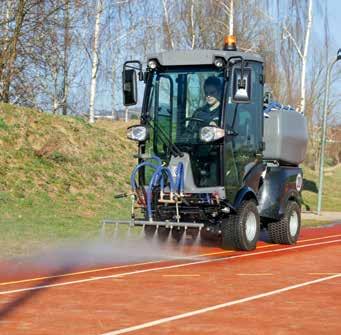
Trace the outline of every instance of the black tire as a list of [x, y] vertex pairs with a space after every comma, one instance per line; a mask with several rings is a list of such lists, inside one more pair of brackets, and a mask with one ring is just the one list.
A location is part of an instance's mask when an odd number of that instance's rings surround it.
[[283, 217], [280, 221], [272, 222], [268, 224], [268, 231], [271, 243], [285, 244], [292, 245], [296, 243], [300, 233], [301, 223], [301, 208], [296, 202], [292, 201], [288, 201]]
[[255, 249], [257, 242], [259, 238], [260, 230], [260, 219], [256, 204], [254, 200], [247, 200], [242, 202], [242, 203], [236, 214], [231, 215], [226, 219], [223, 220], [222, 225], [222, 247], [225, 249], [231, 249], [249, 251]]

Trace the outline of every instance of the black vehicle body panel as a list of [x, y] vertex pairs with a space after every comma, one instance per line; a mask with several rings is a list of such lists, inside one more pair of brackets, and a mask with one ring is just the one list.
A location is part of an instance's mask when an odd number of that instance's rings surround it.
[[260, 162], [249, 163], [245, 168], [245, 171], [243, 181], [243, 186], [237, 193], [233, 202], [233, 208], [239, 208], [243, 200], [247, 200], [253, 198], [256, 202], [258, 206], [258, 197], [257, 192], [258, 194], [260, 184], [261, 176], [265, 168], [264, 163]]
[[[298, 174], [302, 174], [302, 170], [296, 166], [280, 166], [270, 165], [263, 160], [262, 153], [264, 149], [263, 142], [253, 147], [242, 147], [236, 150], [236, 142], [238, 142], [238, 136], [226, 134], [223, 141], [219, 146], [219, 181], [217, 186], [225, 186], [226, 198], [217, 203], [211, 201], [203, 202], [199, 194], [192, 194], [193, 198], [188, 199], [178, 205], [182, 216], [181, 220], [192, 221], [196, 220], [206, 223], [219, 223], [228, 213], [221, 210], [230, 207], [232, 215], [239, 208], [244, 200], [252, 199], [256, 201], [261, 219], [268, 220], [279, 220], [283, 215], [288, 200], [295, 200], [300, 206], [301, 196], [296, 187], [296, 179]], [[258, 131], [259, 138], [263, 138], [263, 107], [262, 100], [258, 97], [263, 96], [263, 64], [256, 61], [249, 61], [250, 65], [255, 66], [261, 74], [257, 83], [259, 90], [257, 97], [254, 89], [252, 94], [253, 100], [257, 104], [253, 106], [252, 115], [259, 119], [260, 126]], [[224, 89], [222, 115], [220, 126], [228, 131], [233, 130], [237, 113], [237, 108], [232, 108], [227, 99], [230, 95], [230, 89], [226, 83]], [[150, 126], [150, 116], [147, 112], [151, 85], [152, 71], [148, 70], [145, 74], [146, 89], [144, 95], [141, 117], [141, 124]], [[176, 213], [175, 205], [170, 204], [160, 204], [157, 200], [153, 204], [153, 211], [160, 220], [174, 220]], [[138, 146], [139, 163], [143, 162], [140, 156], [146, 153], [146, 142], [140, 142]], [[140, 185], [147, 185], [145, 175], [145, 169], [141, 168], [138, 175]], [[196, 148], [183, 151], [188, 151], [192, 159], [193, 151], [197, 152]], [[231, 65], [229, 72], [231, 77], [233, 68]], [[168, 163], [170, 156], [164, 160]], [[234, 120], [229, 120], [228, 115]], [[264, 169], [266, 173], [263, 179]]]
[[258, 208], [260, 216], [265, 219], [279, 220], [283, 216], [287, 202], [290, 200], [296, 201], [300, 206], [301, 202], [301, 197], [300, 193], [297, 189], [296, 183], [297, 175], [303, 173], [300, 167], [281, 166], [277, 166], [275, 167], [267, 167], [267, 171], [258, 195], [259, 203]]

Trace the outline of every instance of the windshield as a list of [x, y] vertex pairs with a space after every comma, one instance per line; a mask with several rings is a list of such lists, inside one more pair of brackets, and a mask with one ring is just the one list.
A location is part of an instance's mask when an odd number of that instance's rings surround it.
[[204, 69], [192, 68], [178, 68], [162, 72], [154, 72], [151, 83], [147, 111], [151, 121], [155, 127], [154, 132], [154, 148], [156, 153], [162, 154], [165, 143], [164, 136], [173, 143], [178, 145], [185, 144], [203, 144], [199, 138], [199, 132], [202, 127], [209, 125], [221, 126], [221, 119], [223, 88], [223, 71], [212, 67]]

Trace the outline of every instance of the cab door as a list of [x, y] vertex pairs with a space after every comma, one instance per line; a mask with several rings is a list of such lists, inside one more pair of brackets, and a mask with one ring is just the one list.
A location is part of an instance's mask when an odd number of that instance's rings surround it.
[[[250, 87], [250, 95], [248, 101], [242, 102], [234, 100], [234, 93], [233, 86], [240, 77], [240, 62], [233, 66], [232, 71], [232, 76], [229, 81], [228, 95], [226, 99], [225, 116], [225, 133], [226, 133], [224, 145], [224, 176], [226, 195], [229, 202], [233, 203], [237, 193], [246, 184], [246, 178], [252, 169], [262, 162], [263, 116], [263, 67], [262, 63], [254, 62], [246, 62], [245, 72], [249, 81], [247, 83]], [[256, 188], [255, 192], [259, 191], [257, 185], [250, 185]]]

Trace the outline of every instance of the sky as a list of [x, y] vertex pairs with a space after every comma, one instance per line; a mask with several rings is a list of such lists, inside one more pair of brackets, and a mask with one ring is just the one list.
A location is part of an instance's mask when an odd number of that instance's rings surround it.
[[[330, 49], [330, 56], [335, 60], [337, 50], [341, 48], [341, 0], [323, 0], [328, 2], [328, 11], [330, 31], [333, 40]], [[341, 79], [337, 83], [331, 86], [331, 91], [335, 91], [336, 95], [341, 95]], [[341, 122], [341, 105], [339, 104], [336, 111], [338, 121]], [[335, 71], [337, 67], [341, 68], [341, 60], [333, 66], [333, 71]]]
[[[313, 32], [311, 36], [310, 45], [312, 48], [312, 45], [323, 41], [323, 12], [327, 1], [328, 11], [329, 26], [332, 42], [329, 48], [329, 64], [334, 58], [335, 60], [337, 50], [341, 47], [341, 0], [318, 0], [314, 0], [313, 7]], [[334, 95], [341, 95], [341, 79], [331, 85], [331, 93]], [[106, 96], [102, 99], [98, 99], [96, 105], [97, 109], [106, 109], [107, 107], [109, 97]], [[142, 102], [143, 86], [139, 86], [139, 106]], [[341, 122], [341, 102], [335, 110], [339, 109], [338, 116], [337, 115], [338, 122]], [[336, 68], [341, 66], [341, 60], [333, 67], [333, 73], [337, 70]], [[307, 80], [309, 80], [309, 73], [307, 76]], [[290, 0], [281, 0], [285, 2]], [[326, 67], [328, 62], [326, 60]], [[146, 60], [142, 59], [140, 60], [144, 61]]]
[[340, 43], [339, 47], [341, 47], [341, 35], [340, 37], [341, 29], [341, 1], [339, 0], [327, 0], [328, 2], [329, 15], [331, 32], [336, 42], [338, 37], [339, 45]]

